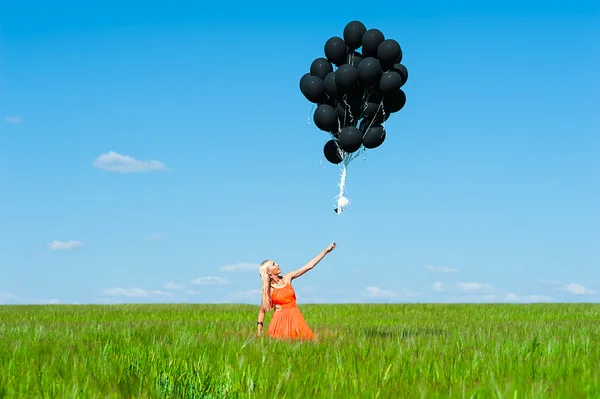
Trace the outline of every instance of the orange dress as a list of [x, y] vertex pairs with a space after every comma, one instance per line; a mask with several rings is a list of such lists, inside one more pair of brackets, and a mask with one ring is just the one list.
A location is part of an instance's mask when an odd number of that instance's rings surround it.
[[315, 336], [306, 322], [296, 303], [296, 297], [295, 292], [291, 284], [287, 283], [283, 288], [272, 288], [271, 298], [275, 310], [267, 332], [270, 337], [281, 339], [315, 340]]

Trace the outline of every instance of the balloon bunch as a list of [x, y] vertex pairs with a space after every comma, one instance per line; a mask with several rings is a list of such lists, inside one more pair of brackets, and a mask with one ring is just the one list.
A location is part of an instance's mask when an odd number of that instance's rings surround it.
[[324, 144], [323, 152], [326, 159], [333, 164], [343, 163], [336, 213], [341, 213], [349, 201], [344, 196], [346, 169], [348, 163], [362, 151], [379, 147], [386, 138], [385, 122], [392, 114], [401, 110], [406, 102], [406, 96], [401, 87], [406, 83], [408, 76], [408, 69], [402, 63], [402, 49], [396, 40], [388, 38], [378, 29], [368, 29], [361, 21], [352, 21], [345, 26], [342, 38], [335, 36], [328, 39], [324, 47], [325, 57], [316, 58], [310, 66], [310, 72], [303, 75], [300, 81], [300, 89], [306, 99], [318, 106], [313, 115], [314, 124], [321, 130], [330, 133], [331, 139]]

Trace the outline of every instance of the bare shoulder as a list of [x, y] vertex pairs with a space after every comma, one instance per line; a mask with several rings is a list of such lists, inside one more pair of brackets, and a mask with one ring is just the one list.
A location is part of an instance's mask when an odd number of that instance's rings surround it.
[[294, 272], [290, 272], [283, 275], [282, 283], [285, 284], [290, 284], [291, 286], [291, 282], [294, 276]]

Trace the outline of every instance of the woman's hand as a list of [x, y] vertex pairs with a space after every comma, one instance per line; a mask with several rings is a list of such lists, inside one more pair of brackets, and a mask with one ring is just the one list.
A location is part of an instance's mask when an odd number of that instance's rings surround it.
[[336, 243], [331, 243], [327, 248], [323, 250], [314, 258], [305, 264], [305, 265], [298, 269], [288, 273], [283, 278], [288, 282], [289, 282], [296, 278], [301, 276], [313, 268], [330, 252], [336, 247]]

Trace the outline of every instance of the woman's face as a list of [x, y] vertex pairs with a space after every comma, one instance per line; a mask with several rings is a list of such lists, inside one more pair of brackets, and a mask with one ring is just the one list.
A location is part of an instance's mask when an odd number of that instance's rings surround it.
[[273, 263], [270, 267], [269, 265], [268, 271], [271, 275], [276, 276], [278, 276], [281, 272], [280, 265], [274, 262]]

